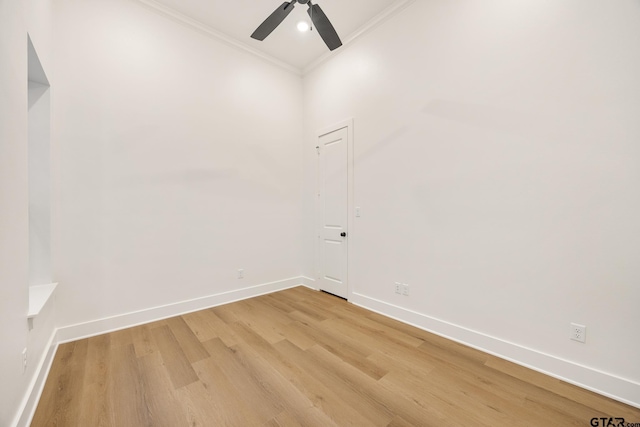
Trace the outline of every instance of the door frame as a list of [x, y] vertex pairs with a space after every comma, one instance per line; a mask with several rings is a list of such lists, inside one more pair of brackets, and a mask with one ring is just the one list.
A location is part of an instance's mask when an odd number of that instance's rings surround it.
[[[347, 205], [347, 257], [346, 264], [347, 300], [351, 300], [352, 293], [351, 274], [351, 262], [354, 251], [353, 249], [354, 223], [354, 160], [354, 118], [349, 118], [327, 126], [315, 132], [313, 149], [317, 152], [318, 142], [319, 138], [325, 135], [336, 131], [345, 128], [347, 129], [347, 192], [348, 196]], [[317, 153], [316, 163], [314, 197], [315, 219], [314, 223], [315, 245], [315, 276], [314, 280], [318, 280], [320, 276], [320, 254], [319, 245], [322, 215], [319, 203], [320, 183], [320, 157]], [[317, 288], [320, 289], [319, 282]]]

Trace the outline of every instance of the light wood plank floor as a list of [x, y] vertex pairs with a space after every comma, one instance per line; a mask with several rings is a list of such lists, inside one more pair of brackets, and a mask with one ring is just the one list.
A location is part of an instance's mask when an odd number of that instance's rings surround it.
[[354, 306], [333, 296], [300, 287], [66, 344], [60, 346], [31, 426], [127, 427], [157, 426], [419, 426], [589, 426], [593, 417], [624, 417], [627, 422], [640, 422], [639, 410]]

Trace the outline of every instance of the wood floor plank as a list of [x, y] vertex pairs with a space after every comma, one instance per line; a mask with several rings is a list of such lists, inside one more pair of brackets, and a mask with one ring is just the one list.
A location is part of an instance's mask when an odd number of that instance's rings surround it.
[[[416, 425], [439, 425], [445, 419], [440, 417], [440, 413], [433, 408], [422, 407], [414, 395], [409, 398], [403, 398], [394, 387], [389, 387], [385, 386], [384, 380], [386, 376], [377, 381], [357, 370], [353, 369], [334, 354], [317, 345], [313, 350], [317, 359], [318, 363], [324, 364], [325, 368], [330, 374], [340, 379], [359, 391], [365, 399], [378, 402], [395, 414], [401, 414], [412, 423]], [[437, 420], [435, 424], [430, 423], [431, 420]], [[320, 363], [318, 360], [325, 360]]]
[[133, 342], [133, 346], [136, 351], [136, 356], [141, 357], [145, 356], [154, 352], [158, 351], [156, 344], [151, 335], [151, 328], [147, 325], [143, 325], [131, 329], [131, 338]]
[[127, 347], [133, 343], [132, 328], [128, 328], [112, 332], [109, 334], [110, 338], [110, 345], [112, 348], [119, 347]]
[[320, 322], [328, 319], [334, 317], [331, 313], [313, 306], [309, 304], [294, 301], [289, 303], [296, 311], [301, 313], [316, 322]]
[[[298, 365], [307, 371], [325, 386], [327, 390], [331, 390], [344, 403], [349, 410], [342, 414], [338, 420], [350, 425], [359, 425], [384, 426], [394, 417], [383, 405], [370, 399], [365, 398], [357, 391], [361, 384], [355, 385], [326, 365], [321, 363], [313, 350], [322, 348], [317, 346], [305, 352], [301, 350], [286, 340], [274, 345], [283, 355], [296, 361]], [[373, 380], [361, 373], [367, 380], [371, 386]], [[357, 370], [350, 366], [348, 369]], [[320, 351], [328, 352], [324, 348]]]
[[[226, 359], [228, 348], [219, 338], [215, 338], [206, 344], [210, 350], [211, 357], [198, 362], [193, 365], [204, 389], [203, 393], [195, 397], [190, 397], [193, 402], [208, 402], [206, 411], [201, 410], [204, 419], [209, 419], [211, 423], [206, 425], [260, 425], [274, 412], [268, 404], [265, 409], [260, 402], [254, 403], [245, 392], [243, 380], [234, 375], [234, 370], [228, 370], [229, 363], [234, 363]], [[189, 393], [200, 388], [189, 386]], [[206, 412], [214, 412], [207, 418]], [[213, 422], [218, 419], [218, 423]]]
[[280, 309], [269, 304], [267, 304], [264, 298], [256, 298], [252, 299], [246, 300], [247, 305], [251, 307], [254, 315], [264, 322], [268, 322], [278, 329], [282, 329], [293, 321], [288, 315], [288, 312]]
[[182, 317], [176, 317], [167, 319], [167, 325], [176, 339], [180, 347], [190, 363], [193, 363], [208, 358], [209, 354]]
[[314, 328], [302, 322], [295, 327], [329, 351], [335, 354], [342, 359], [347, 361], [368, 375], [375, 379], [379, 379], [386, 374], [385, 370], [367, 358], [373, 350], [362, 346], [358, 342], [354, 341], [347, 336], [329, 328], [323, 328], [320, 326], [323, 322], [317, 323]]
[[284, 337], [289, 341], [296, 345], [303, 350], [306, 350], [316, 344], [316, 341], [303, 331], [304, 329], [299, 321], [295, 321], [290, 324], [286, 326], [283, 332]]
[[[545, 414], [545, 419], [548, 418], [551, 420], [547, 424], [557, 427], [569, 427], [574, 426], [576, 427], [584, 425], [584, 421], [581, 415], [575, 416], [568, 412], [564, 408], [550, 407], [547, 402], [541, 402], [534, 400], [527, 400], [524, 407], [534, 414]], [[604, 416], [593, 411], [590, 415], [589, 419], [595, 417]]]
[[399, 414], [405, 421], [412, 425], [417, 426], [434, 427], [446, 425], [460, 425], [446, 418], [440, 408], [422, 403], [418, 398], [408, 391], [401, 385], [397, 385], [391, 382], [387, 381], [383, 378], [379, 382], [380, 389], [371, 389], [372, 396], [378, 399], [383, 399], [389, 407], [393, 410], [395, 414]]
[[[284, 313], [288, 314], [296, 310], [288, 304], [280, 297], [280, 292], [275, 292], [277, 293], [269, 294], [265, 295], [261, 298], [265, 304], [269, 305], [279, 310]], [[286, 292], [285, 290], [281, 292]]]
[[304, 426], [287, 411], [284, 411], [276, 417], [271, 420], [265, 424], [265, 427], [302, 427]]
[[298, 310], [295, 310], [289, 313], [289, 315], [292, 319], [301, 323], [308, 326], [314, 326], [322, 321], [327, 319], [323, 318], [316, 318], [309, 315]]
[[399, 416], [395, 416], [393, 420], [389, 423], [387, 427], [412, 427], [413, 425], [407, 421], [402, 418], [402, 417], [398, 415]]
[[[415, 347], [396, 340], [390, 340], [386, 339], [384, 334], [381, 335], [373, 331], [363, 332], [360, 328], [356, 327], [350, 322], [346, 322], [342, 319], [330, 319], [320, 324], [318, 328], [330, 334], [342, 334], [350, 343], [356, 343], [366, 349], [363, 353], [367, 353], [367, 359], [374, 362], [375, 358], [368, 357], [373, 353], [372, 349], [381, 353], [388, 355], [392, 358], [397, 358], [408, 361], [411, 366], [416, 366], [422, 369], [429, 369], [433, 366], [429, 362], [429, 358]], [[380, 370], [379, 378], [386, 374], [387, 370]]]
[[216, 364], [229, 378], [233, 378], [234, 387], [238, 390], [240, 395], [249, 402], [253, 402], [251, 406], [253, 411], [257, 414], [262, 422], [266, 422], [270, 419], [276, 416], [284, 410], [282, 404], [273, 394], [268, 384], [262, 383], [256, 373], [246, 369], [238, 359], [236, 347], [228, 348], [220, 339], [214, 339], [204, 343]]
[[243, 301], [239, 301], [238, 303], [232, 304], [228, 304], [215, 307], [210, 309], [213, 313], [223, 321], [228, 324], [237, 322], [242, 318], [237, 316], [237, 312], [241, 311], [239, 304]]
[[526, 384], [530, 386], [535, 386], [591, 408], [596, 411], [603, 414], [609, 414], [618, 413], [620, 417], [631, 419], [640, 417], [640, 412], [626, 405], [621, 406], [619, 402], [609, 398], [601, 396], [581, 388], [549, 376], [544, 375], [509, 361], [495, 357], [491, 357], [486, 361], [486, 366], [505, 374], [512, 378], [520, 380], [522, 384]]
[[[318, 416], [316, 409], [323, 411], [330, 420], [337, 420], [341, 423], [349, 423], [355, 420], [365, 421], [363, 417], [354, 413], [353, 409], [345, 405], [334, 392], [313, 376], [307, 368], [302, 366], [290, 357], [281, 353], [273, 346], [253, 331], [241, 324], [236, 324], [238, 334], [243, 337], [243, 342], [247, 344], [263, 358], [283, 377], [287, 379], [296, 389], [314, 405], [314, 409], [305, 410], [302, 414], [298, 414], [298, 420], [312, 420], [306, 422], [313, 422]], [[344, 414], [352, 413], [348, 416]]]
[[50, 371], [43, 393], [45, 398], [41, 400], [34, 415], [32, 426], [64, 426], [77, 425], [83, 401], [83, 396], [80, 392], [83, 384], [88, 346], [88, 340], [82, 340], [60, 345]]
[[370, 334], [379, 337], [383, 337], [385, 341], [392, 342], [404, 347], [417, 347], [424, 343], [424, 340], [408, 334], [395, 328], [392, 328], [383, 323], [381, 323], [363, 316], [359, 312], [352, 312], [341, 307], [337, 310], [337, 306], [333, 309], [338, 311], [336, 319], [348, 324], [365, 334]]
[[[424, 378], [399, 371], [394, 371], [385, 377], [385, 381], [395, 382], [398, 386], [402, 386], [411, 391], [413, 395], [425, 405], [438, 407], [449, 421], [456, 423], [475, 425], [486, 425], [488, 421], [493, 420], [498, 425], [516, 425], [517, 418], [513, 412], [509, 413], [501, 408], [509, 407], [510, 403], [498, 396], [485, 392], [478, 393], [477, 389], [461, 382], [457, 382], [450, 388], [447, 383], [449, 379], [436, 369]], [[460, 406], [467, 409], [463, 412], [459, 411]]]
[[159, 352], [152, 352], [138, 359], [141, 386], [145, 394], [145, 408], [149, 425], [167, 427], [186, 427], [188, 418], [184, 407], [178, 404], [175, 397], [175, 388], [167, 371], [164, 366], [164, 362]]
[[285, 337], [282, 330], [279, 329], [272, 324], [268, 322], [263, 321], [258, 317], [252, 314], [246, 316], [240, 321], [237, 323], [241, 323], [260, 334], [268, 341], [273, 344], [285, 339]]
[[243, 306], [244, 310], [242, 314], [242, 321], [247, 321], [247, 319], [254, 319], [259, 323], [264, 324], [277, 331], [283, 329], [288, 324], [292, 322], [292, 320], [288, 315], [288, 313], [283, 312], [278, 309], [263, 302], [259, 299], [251, 299], [243, 301]]
[[199, 380], [189, 361], [172, 332], [169, 326], [165, 325], [154, 329], [152, 329], [152, 333], [172, 382], [175, 388], [178, 388], [192, 383]]
[[494, 396], [507, 400], [515, 405], [519, 405], [523, 404], [532, 387], [527, 384], [513, 382], [503, 374], [495, 372], [489, 369], [478, 368], [473, 370], [461, 369], [455, 365], [444, 361], [436, 365], [436, 367], [431, 373], [432, 377], [440, 378], [440, 383], [445, 383], [447, 387], [455, 387], [459, 389], [472, 389], [474, 394]]
[[213, 315], [208, 315], [209, 311], [205, 310], [182, 315], [182, 317], [192, 331], [201, 343], [218, 337], [218, 334], [216, 328], [217, 325], [213, 318]]
[[399, 370], [420, 375], [427, 375], [434, 369], [434, 365], [425, 360], [423, 363], [417, 364], [410, 360], [403, 358], [398, 358], [394, 353], [381, 350], [376, 350], [366, 358], [371, 361], [388, 373], [394, 370]]
[[163, 319], [155, 321], [145, 324], [146, 327], [150, 329], [154, 329], [159, 327], [166, 326], [166, 324], [167, 324], [165, 319]]
[[216, 336], [222, 340], [226, 346], [230, 347], [238, 343], [238, 339], [230, 326], [230, 323], [226, 322], [217, 315], [215, 309], [211, 309], [200, 312], [206, 317], [206, 321], [214, 327]]
[[148, 408], [144, 386], [133, 344], [125, 346], [111, 347], [109, 374], [112, 392], [107, 395], [109, 408], [113, 408], [113, 425], [127, 427], [143, 426], [149, 425]]
[[211, 387], [212, 384], [219, 384], [202, 381], [191, 384], [176, 391], [179, 401], [188, 412], [189, 427], [202, 426], [202, 427], [217, 426], [258, 426], [263, 423], [256, 415], [249, 404], [243, 403], [243, 398], [233, 393], [227, 394]]
[[155, 322], [59, 346], [31, 426], [97, 427], [322, 426], [443, 426], [588, 426], [592, 417], [624, 417], [629, 423], [640, 423], [640, 410], [364, 309], [327, 294], [299, 287]]
[[179, 389], [175, 390], [174, 395], [186, 414], [187, 424], [190, 427], [202, 426], [203, 427], [211, 425], [214, 426], [233, 425], [232, 422], [238, 422], [234, 417], [238, 413], [222, 410], [220, 410], [220, 403], [216, 400], [217, 395], [211, 396], [204, 384], [201, 382], [195, 382]]
[[[242, 364], [249, 371], [254, 373], [257, 380], [262, 384], [268, 384], [271, 391], [270, 396], [279, 402], [288, 411], [294, 416], [301, 421], [302, 425], [317, 426], [332, 425], [335, 419], [331, 417], [324, 411], [319, 408], [305, 395], [300, 393], [293, 383], [276, 369], [265, 361], [265, 359], [249, 345], [244, 343], [239, 343], [235, 349], [235, 353]], [[346, 420], [338, 418], [342, 421]]]
[[107, 334], [87, 339], [87, 361], [84, 374], [82, 388], [82, 399], [91, 403], [80, 407], [80, 413], [78, 419], [78, 425], [83, 425], [101, 427], [109, 426], [114, 424], [114, 412], [110, 404], [110, 399], [104, 397], [110, 395], [113, 391], [113, 386], [110, 379], [113, 366], [111, 362], [111, 336]]
[[423, 330], [389, 317], [387, 317], [375, 312], [369, 311], [361, 307], [356, 307], [357, 309], [362, 310], [362, 316], [366, 318], [387, 326], [393, 329], [423, 341], [428, 341], [430, 342], [437, 341], [444, 338], [430, 332]]

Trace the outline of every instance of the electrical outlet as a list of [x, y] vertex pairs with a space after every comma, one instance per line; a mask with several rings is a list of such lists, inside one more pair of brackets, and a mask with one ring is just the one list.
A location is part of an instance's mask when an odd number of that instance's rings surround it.
[[238, 279], [243, 279], [244, 277], [244, 269], [238, 269]]
[[402, 284], [398, 282], [395, 282], [395, 293], [397, 294], [401, 294], [402, 292]]
[[407, 296], [409, 296], [409, 285], [407, 284], [403, 284], [402, 287], [402, 295]]
[[26, 372], [27, 366], [27, 359], [28, 361], [27, 354], [27, 348], [24, 348], [22, 352], [22, 372], [23, 374]]
[[577, 324], [575, 323], [571, 323], [570, 326], [570, 339], [573, 340], [580, 342], [585, 343], [586, 339], [586, 326]]

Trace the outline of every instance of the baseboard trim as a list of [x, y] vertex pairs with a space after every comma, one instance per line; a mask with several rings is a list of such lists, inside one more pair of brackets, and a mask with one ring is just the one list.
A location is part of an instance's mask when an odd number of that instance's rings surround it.
[[58, 347], [57, 340], [57, 331], [55, 328], [52, 332], [46, 347], [47, 349], [41, 357], [31, 382], [21, 404], [20, 409], [12, 425], [18, 427], [29, 426], [32, 420], [54, 359]]
[[349, 301], [356, 305], [446, 338], [531, 369], [635, 407], [640, 408], [640, 384], [630, 380], [529, 348], [494, 337], [410, 310], [358, 293], [353, 292]]
[[314, 290], [318, 290], [315, 279], [310, 278], [305, 276], [300, 276], [300, 283], [306, 287], [307, 287]]
[[40, 363], [21, 405], [21, 409], [16, 416], [12, 426], [17, 427], [26, 427], [31, 423], [59, 345], [65, 343], [103, 334], [159, 320], [263, 295], [302, 285], [310, 287], [307, 283], [309, 279], [302, 276], [266, 283], [207, 296], [123, 314], [76, 324], [62, 327], [55, 329], [50, 337], [46, 354], [41, 358]]
[[57, 339], [60, 344], [103, 334], [152, 322], [192, 312], [238, 301], [298, 286], [304, 282], [302, 276], [257, 285], [170, 304], [104, 318], [62, 327], [58, 329]]
[[[356, 305], [471, 347], [619, 401], [640, 409], [640, 384], [623, 378], [509, 342], [373, 298], [353, 291], [350, 296], [349, 301]], [[196, 311], [259, 296], [302, 285], [317, 291], [315, 280], [304, 276], [267, 283], [157, 307], [63, 327], [54, 330], [47, 345], [48, 351], [42, 356], [35, 374], [21, 405], [21, 409], [12, 425], [16, 427], [28, 426], [31, 422], [50, 370], [59, 344], [102, 334]]]

